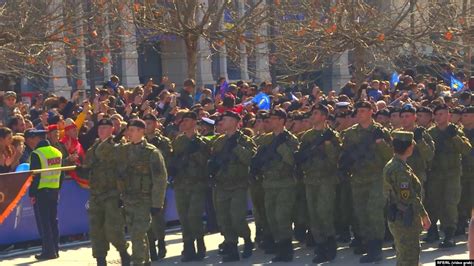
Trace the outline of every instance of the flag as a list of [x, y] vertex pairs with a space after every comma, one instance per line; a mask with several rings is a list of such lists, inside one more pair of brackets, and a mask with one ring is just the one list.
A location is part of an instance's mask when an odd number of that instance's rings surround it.
[[221, 96], [221, 99], [224, 99], [224, 97], [228, 90], [229, 82], [228, 84], [227, 79], [219, 88], [219, 92]]
[[234, 26], [235, 25], [234, 20], [229, 10], [225, 9], [227, 10], [224, 10], [224, 28], [228, 30], [232, 29]]
[[393, 88], [398, 84], [400, 80], [399, 79], [399, 74], [395, 71], [394, 73], [393, 71], [390, 81], [390, 87]]
[[464, 85], [461, 81], [457, 79], [452, 75], [450, 79], [450, 86], [452, 90], [457, 92], [463, 89]]
[[25, 193], [29, 186], [32, 180], [33, 171], [24, 171], [22, 172], [15, 172], [3, 174], [0, 174], [0, 224], [4, 223], [3, 222], [14, 209], [17, 205]]
[[257, 105], [258, 109], [263, 110], [270, 110], [271, 104], [270, 99], [267, 94], [263, 93], [265, 92], [259, 92], [251, 101], [251, 102]]

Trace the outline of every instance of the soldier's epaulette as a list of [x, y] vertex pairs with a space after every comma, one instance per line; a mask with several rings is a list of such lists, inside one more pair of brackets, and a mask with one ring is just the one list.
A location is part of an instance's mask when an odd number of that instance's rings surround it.
[[145, 146], [145, 149], [150, 150], [154, 150], [158, 148], [153, 145], [149, 143], [148, 142]]
[[383, 129], [386, 129], [383, 125], [377, 122], [374, 122], [373, 125], [375, 127]]

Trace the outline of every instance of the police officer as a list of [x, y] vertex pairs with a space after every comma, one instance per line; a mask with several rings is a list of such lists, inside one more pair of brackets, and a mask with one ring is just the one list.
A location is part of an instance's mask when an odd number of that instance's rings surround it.
[[337, 174], [337, 160], [339, 156], [341, 145], [337, 132], [328, 127], [327, 120], [329, 112], [328, 107], [322, 104], [316, 104], [312, 109], [312, 116], [313, 128], [305, 132], [301, 138], [301, 146], [299, 151], [295, 155], [295, 160], [299, 164], [303, 171], [307, 203], [310, 220], [310, 228], [316, 243], [315, 252], [316, 256], [313, 260], [314, 263], [321, 263], [333, 260], [336, 256], [337, 245], [335, 237], [334, 218], [336, 194], [336, 185], [338, 181]]
[[414, 136], [413, 132], [403, 131], [396, 131], [392, 132], [393, 140], [394, 157], [386, 164], [383, 171], [384, 181], [383, 189], [384, 191], [384, 197], [388, 204], [387, 212], [389, 228], [394, 238], [396, 250], [397, 265], [418, 265], [421, 251], [419, 237], [423, 227], [426, 231], [430, 226], [431, 222], [425, 209], [422, 203], [422, 188], [421, 183], [412, 168], [408, 165], [407, 161], [415, 149]]
[[[170, 174], [173, 178], [173, 185], [175, 193], [175, 198], [176, 206], [182, 229], [183, 249], [181, 261], [186, 262], [197, 260], [202, 260], [206, 255], [206, 249], [204, 241], [204, 231], [202, 219], [202, 215], [205, 207], [206, 192], [208, 184], [207, 165], [207, 161], [209, 157], [209, 153], [206, 140], [197, 131], [197, 121], [198, 117], [196, 113], [190, 111], [183, 114], [179, 127], [180, 133], [172, 143], [173, 149], [169, 167], [170, 169]], [[195, 241], [197, 246], [197, 254], [196, 252]]]
[[212, 144], [211, 153], [211, 158], [209, 161], [209, 170], [215, 184], [215, 202], [218, 218], [225, 240], [224, 245], [225, 253], [223, 257], [223, 262], [240, 261], [237, 245], [239, 236], [243, 237], [245, 242], [242, 257], [247, 258], [251, 256], [254, 246], [250, 237], [250, 230], [246, 222], [247, 208], [247, 191], [249, 179], [249, 170], [250, 161], [255, 152], [255, 145], [252, 139], [238, 130], [238, 125], [240, 121], [240, 117], [236, 112], [227, 111], [222, 114], [221, 127], [224, 133], [216, 138]]
[[[31, 201], [34, 206], [34, 210], [39, 231], [42, 238], [42, 253], [34, 257], [38, 260], [46, 260], [58, 258], [59, 233], [58, 229], [57, 210], [59, 191], [63, 176], [61, 171], [51, 171], [34, 175], [32, 183], [29, 190], [29, 196]], [[60, 151], [52, 146], [46, 139], [47, 130], [40, 130], [34, 129], [26, 132], [26, 137], [30, 138], [31, 143], [35, 148], [30, 156], [30, 170], [56, 168], [62, 166], [62, 155]]]
[[118, 145], [114, 142], [112, 134], [114, 130], [112, 121], [108, 118], [103, 118], [97, 124], [99, 137], [86, 153], [85, 161], [77, 170], [80, 175], [89, 179], [90, 195], [88, 212], [90, 228], [90, 236], [93, 256], [97, 261], [97, 265], [106, 265], [106, 258], [110, 242], [119, 252], [121, 257], [122, 265], [130, 265], [130, 256], [127, 252], [127, 244], [124, 231], [125, 223], [120, 206], [120, 193], [118, 189], [116, 168], [117, 162], [117, 157], [110, 155], [115, 153]]
[[[461, 199], [458, 206], [459, 217], [458, 221], [457, 230], [457, 235], [461, 235], [465, 234], [465, 229], [467, 226], [467, 221], [469, 220], [471, 211], [474, 206], [474, 153], [471, 149], [471, 152], [467, 156], [463, 156], [462, 161], [462, 168], [461, 185], [462, 189], [461, 194]], [[464, 134], [469, 138], [471, 144], [474, 143], [474, 109], [473, 105], [468, 107], [464, 108], [461, 120], [464, 127], [463, 130]]]
[[[165, 203], [162, 211], [152, 217], [152, 222], [151, 227], [147, 234], [149, 242], [150, 253], [150, 257], [153, 262], [166, 256], [165, 229], [166, 225], [165, 216], [166, 208], [166, 203]], [[146, 125], [145, 134], [146, 140], [160, 150], [165, 160], [165, 165], [167, 160], [169, 160], [172, 151], [171, 142], [168, 138], [162, 135], [158, 129], [158, 120], [156, 116], [152, 114], [148, 114], [143, 117]], [[158, 254], [156, 248], [155, 241], [158, 240]]]
[[373, 110], [370, 102], [362, 101], [355, 104], [358, 125], [357, 124], [342, 132], [343, 148], [339, 162], [339, 168], [344, 172], [349, 173], [350, 177], [353, 205], [354, 213], [356, 218], [361, 241], [361, 245], [355, 248], [354, 253], [359, 254], [368, 253], [359, 259], [361, 263], [368, 263], [382, 260], [382, 244], [385, 232], [383, 205], [382, 178], [382, 171], [384, 166], [391, 157], [390, 136], [387, 130], [381, 125], [372, 120]]
[[265, 210], [268, 222], [272, 235], [276, 242], [276, 256], [272, 258], [272, 262], [288, 262], [293, 260], [292, 231], [291, 227], [293, 210], [296, 198], [296, 183], [294, 175], [294, 170], [295, 164], [293, 155], [298, 149], [299, 143], [296, 137], [288, 131], [284, 127], [287, 117], [286, 112], [280, 108], [276, 108], [270, 112], [270, 117], [264, 121], [268, 123], [272, 130], [272, 134], [267, 134], [261, 138], [261, 145], [258, 149], [257, 153], [252, 161], [251, 174], [260, 171], [263, 177], [263, 186], [265, 193]]
[[164, 203], [166, 184], [167, 172], [164, 161], [160, 151], [154, 146], [148, 143], [144, 137], [146, 125], [144, 121], [139, 119], [133, 119], [128, 123], [127, 134], [130, 142], [122, 146], [119, 151], [120, 157], [118, 164], [119, 169], [118, 173], [126, 215], [126, 220], [132, 243], [132, 261], [134, 265], [150, 265], [150, 256], [148, 244], [148, 240], [146, 234], [150, 227], [151, 221], [151, 216], [159, 214], [162, 210]]
[[[455, 242], [453, 238], [457, 224], [458, 214], [457, 208], [461, 195], [461, 185], [460, 180], [462, 171], [461, 159], [461, 155], [466, 156], [471, 152], [471, 145], [462, 130], [458, 129], [456, 125], [449, 123], [450, 116], [449, 107], [445, 104], [439, 104], [434, 110], [436, 126], [429, 129], [428, 132], [434, 140], [436, 149], [431, 168], [427, 175], [426, 192], [426, 205], [428, 213], [433, 224], [432, 235], [436, 235], [438, 230], [435, 224], [439, 218], [445, 235], [444, 239], [439, 245], [440, 248], [455, 247]], [[433, 238], [427, 240], [437, 240]]]

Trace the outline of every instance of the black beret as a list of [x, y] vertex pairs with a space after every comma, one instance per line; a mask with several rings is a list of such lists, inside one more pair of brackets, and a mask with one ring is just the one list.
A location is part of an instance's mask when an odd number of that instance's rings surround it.
[[394, 113], [398, 113], [401, 112], [401, 109], [397, 107], [391, 106], [389, 106], [387, 107], [390, 112], [390, 115]]
[[355, 104], [355, 109], [364, 108], [372, 109], [372, 104], [371, 106], [370, 102], [366, 101], [360, 101]]
[[344, 111], [340, 112], [336, 112], [335, 114], [335, 118], [344, 118], [351, 115], [351, 112], [347, 111]]
[[449, 109], [448, 105], [444, 104], [439, 104], [434, 108], [433, 113], [435, 113], [440, 110], [449, 110]]
[[236, 119], [236, 120], [240, 121], [241, 118], [239, 114], [235, 112], [231, 111], [225, 111], [222, 115], [223, 117], [226, 116]]
[[109, 118], [101, 118], [103, 119], [99, 120], [97, 125], [100, 126], [106, 125], [107, 126], [113, 126], [112, 120]]
[[415, 107], [413, 105], [409, 104], [405, 104], [401, 109], [400, 111], [400, 115], [402, 113], [406, 113], [406, 112], [415, 114], [417, 111]]
[[276, 108], [274, 109], [270, 112], [270, 116], [277, 116], [281, 118], [285, 119], [287, 118], [287, 114], [286, 111], [280, 108]]
[[454, 107], [456, 108], [452, 108], [450, 111], [451, 113], [456, 114], [462, 114], [463, 112], [463, 108], [459, 107]]
[[329, 110], [327, 106], [322, 104], [316, 104], [312, 106], [311, 111], [315, 111], [316, 110], [320, 111], [325, 114], [328, 114], [329, 112]]
[[303, 119], [307, 119], [311, 117], [312, 115], [312, 113], [310, 112], [304, 112], [302, 115]]
[[390, 112], [388, 108], [383, 108], [385, 109], [382, 109], [378, 111], [377, 111], [375, 115], [377, 116], [381, 115], [383, 116], [390, 117]]
[[145, 129], [146, 127], [146, 125], [144, 121], [140, 119], [134, 119], [130, 121], [129, 120], [128, 127], [136, 127]]
[[182, 115], [182, 119], [189, 118], [195, 120], [199, 119], [198, 118], [197, 114], [195, 112], [189, 111], [187, 112]]
[[431, 108], [424, 106], [422, 106], [417, 109], [417, 113], [428, 113], [432, 114], [433, 112]]
[[262, 110], [258, 111], [256, 115], [256, 119], [259, 119], [264, 120], [268, 118], [269, 118], [269, 112], [265, 110]]
[[143, 120], [147, 120], [158, 121], [157, 117], [153, 114], [148, 114], [144, 116], [143, 115]]
[[468, 106], [464, 108], [462, 113], [474, 113], [474, 106]]

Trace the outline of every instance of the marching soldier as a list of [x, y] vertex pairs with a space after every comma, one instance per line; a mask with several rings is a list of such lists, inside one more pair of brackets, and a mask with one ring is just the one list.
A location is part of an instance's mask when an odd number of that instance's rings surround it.
[[430, 226], [431, 222], [425, 209], [422, 203], [422, 189], [421, 182], [407, 162], [415, 149], [414, 136], [413, 132], [403, 131], [396, 131], [392, 132], [393, 140], [394, 157], [384, 166], [384, 184], [383, 186], [384, 194], [387, 204], [387, 211], [388, 225], [394, 239], [396, 250], [397, 265], [418, 265], [421, 250], [419, 237], [423, 227], [426, 231]]
[[[165, 217], [166, 197], [165, 199], [165, 203], [163, 206], [163, 210], [156, 215], [152, 217], [152, 222], [151, 227], [147, 234], [149, 242], [150, 253], [150, 257], [153, 262], [166, 256], [165, 231], [166, 224]], [[170, 157], [172, 148], [171, 147], [171, 141], [166, 137], [161, 134], [158, 129], [158, 120], [154, 114], [148, 114], [143, 117], [144, 122], [146, 123], [145, 136], [146, 140], [160, 150], [165, 160], [165, 164]], [[156, 239], [158, 242], [158, 254], [157, 252], [155, 243]]]
[[283, 109], [277, 108], [271, 111], [270, 116], [264, 123], [269, 123], [273, 133], [262, 136], [261, 142], [262, 144], [258, 149], [257, 153], [252, 161], [251, 174], [253, 176], [261, 173], [263, 177], [263, 186], [265, 193], [265, 210], [269, 226], [276, 243], [276, 255], [271, 262], [288, 262], [293, 260], [292, 231], [291, 227], [293, 210], [296, 198], [296, 184], [294, 176], [294, 168], [295, 164], [293, 155], [298, 149], [298, 139], [284, 128], [287, 117], [286, 113]]
[[358, 124], [357, 124], [342, 132], [343, 149], [339, 162], [339, 167], [343, 176], [350, 176], [354, 213], [357, 219], [357, 223], [361, 241], [359, 246], [355, 248], [354, 253], [359, 254], [368, 253], [359, 259], [361, 263], [368, 263], [382, 260], [382, 244], [385, 232], [383, 205], [382, 180], [382, 171], [385, 164], [390, 158], [391, 153], [390, 140], [390, 136], [387, 130], [381, 125], [372, 120], [373, 110], [371, 104], [365, 100], [355, 105]]
[[170, 174], [173, 178], [173, 185], [175, 193], [175, 197], [176, 207], [182, 228], [183, 248], [181, 262], [187, 262], [197, 260], [202, 260], [206, 255], [206, 249], [204, 241], [204, 229], [202, 219], [202, 215], [205, 209], [206, 191], [208, 186], [207, 163], [209, 155], [206, 139], [197, 132], [197, 113], [189, 111], [183, 114], [179, 127], [180, 133], [172, 143], [173, 151], [169, 165], [170, 170]]
[[127, 243], [125, 237], [125, 223], [120, 205], [120, 193], [117, 185], [117, 156], [110, 156], [116, 152], [118, 145], [114, 142], [112, 134], [114, 130], [112, 121], [108, 118], [103, 118], [98, 123], [98, 139], [87, 151], [84, 163], [77, 171], [82, 172], [80, 175], [89, 179], [90, 193], [88, 212], [89, 216], [90, 232], [93, 256], [97, 261], [98, 266], [106, 265], [106, 258], [110, 242], [119, 252], [121, 257], [122, 265], [130, 265], [130, 256], [127, 252]]
[[334, 218], [336, 194], [337, 174], [337, 161], [339, 154], [341, 145], [337, 132], [327, 126], [327, 120], [329, 109], [324, 105], [318, 104], [312, 107], [312, 116], [313, 128], [305, 132], [301, 138], [301, 148], [295, 155], [295, 160], [302, 169], [304, 176], [304, 183], [306, 187], [306, 197], [310, 220], [310, 228], [316, 243], [314, 263], [321, 263], [333, 260], [336, 256], [337, 245], [335, 237]]
[[240, 258], [237, 247], [238, 243], [238, 237], [243, 236], [245, 243], [242, 257], [247, 258], [251, 256], [254, 246], [250, 237], [250, 231], [246, 221], [247, 209], [247, 191], [249, 179], [249, 170], [250, 161], [255, 152], [255, 145], [252, 139], [246, 136], [238, 130], [238, 124], [240, 120], [240, 116], [236, 113], [229, 111], [225, 111], [222, 116], [222, 120], [219, 122], [224, 133], [216, 138], [212, 144], [211, 153], [211, 158], [209, 161], [209, 170], [215, 186], [215, 202], [217, 214], [225, 241], [223, 262], [238, 261]]
[[[465, 229], [467, 226], [467, 221], [469, 220], [472, 208], [474, 207], [474, 153], [472, 149], [471, 151], [467, 156], [463, 156], [462, 161], [462, 168], [461, 185], [462, 189], [461, 194], [461, 199], [458, 206], [459, 217], [457, 229], [457, 235], [465, 235]], [[471, 145], [474, 143], [474, 106], [468, 106], [463, 111], [462, 118], [463, 130], [465, 135], [469, 138]]]
[[163, 210], [166, 186], [167, 172], [162, 154], [156, 147], [148, 143], [144, 137], [146, 125], [144, 121], [139, 119], [134, 119], [129, 122], [127, 129], [127, 135], [130, 142], [122, 146], [120, 150], [120, 159], [118, 163], [119, 170], [118, 172], [128, 227], [130, 233], [132, 244], [132, 261], [134, 265], [150, 265], [150, 256], [148, 244], [148, 240], [146, 234], [150, 227], [151, 223], [151, 216], [155, 216]]
[[444, 240], [439, 245], [440, 248], [455, 247], [455, 242], [453, 238], [457, 224], [458, 214], [457, 207], [460, 200], [461, 192], [461, 185], [460, 180], [462, 171], [461, 156], [468, 156], [471, 150], [471, 145], [462, 131], [453, 124], [449, 123], [450, 116], [449, 107], [445, 104], [441, 104], [435, 107], [434, 112], [436, 126], [430, 128], [428, 132], [434, 140], [436, 149], [431, 168], [427, 175], [426, 192], [426, 205], [428, 213], [433, 224], [433, 229], [430, 229], [428, 240], [435, 241], [436, 237], [429, 238], [431, 236], [436, 236], [438, 230], [436, 226], [437, 219], [440, 219], [442, 228], [445, 234]]

